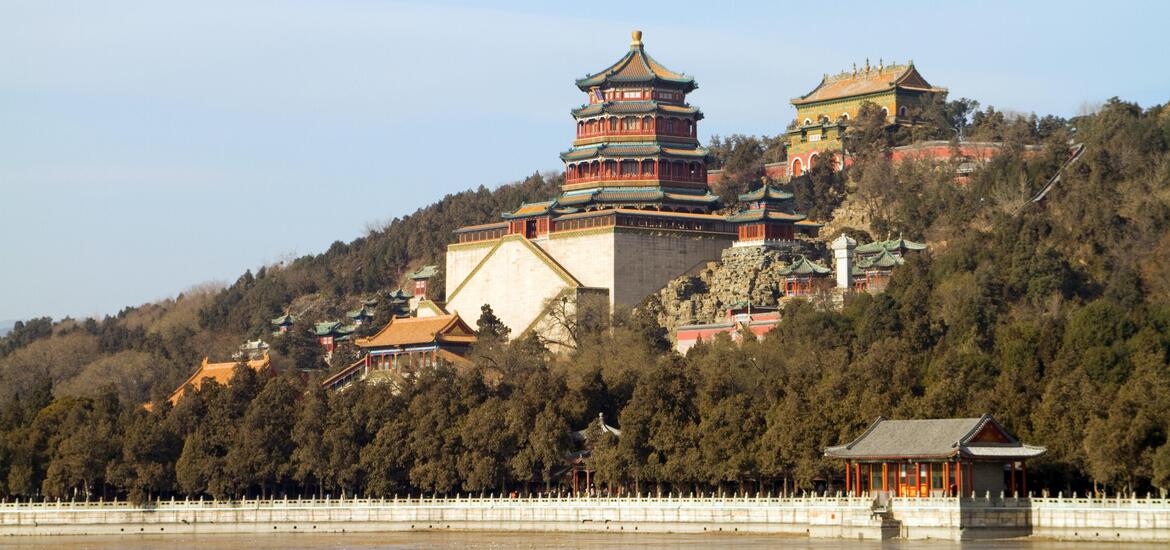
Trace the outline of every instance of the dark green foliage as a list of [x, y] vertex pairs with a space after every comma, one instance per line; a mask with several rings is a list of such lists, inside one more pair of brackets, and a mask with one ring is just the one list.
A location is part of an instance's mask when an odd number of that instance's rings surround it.
[[291, 456], [294, 449], [294, 441], [291, 436], [293, 425], [290, 419], [295, 417], [297, 399], [302, 391], [298, 379], [283, 375], [268, 381], [250, 402], [236, 430], [234, 443], [226, 458], [226, 466], [238, 492], [268, 494], [278, 487], [285, 485], [292, 478]]
[[766, 136], [762, 139], [752, 136], [734, 134], [725, 138], [718, 136], [712, 136], [708, 148], [713, 158], [711, 169], [718, 169], [723, 171], [713, 190], [721, 197], [726, 204], [735, 204], [738, 195], [758, 186], [764, 174], [764, 160]]
[[163, 422], [163, 414], [147, 412], [143, 410], [128, 410], [123, 413], [122, 422], [125, 428], [121, 448], [121, 456], [110, 469], [110, 482], [126, 491], [128, 498], [136, 502], [142, 502], [153, 496], [174, 491], [176, 487], [175, 464], [182, 450], [183, 441], [167, 422]]
[[318, 338], [312, 331], [313, 322], [306, 318], [302, 318], [285, 333], [274, 336], [273, 348], [286, 358], [293, 368], [301, 370], [311, 370], [323, 368], [327, 366], [323, 358], [324, 349], [321, 345]]
[[299, 486], [308, 490], [310, 494], [323, 488], [323, 481], [326, 477], [328, 463], [326, 450], [322, 442], [329, 410], [327, 396], [316, 379], [310, 379], [305, 392], [296, 403], [292, 419], [293, 425], [290, 434], [290, 441], [294, 448], [290, 457], [291, 479]]
[[500, 342], [506, 339], [511, 330], [495, 315], [490, 305], [484, 304], [481, 308], [481, 314], [476, 324], [476, 329], [480, 340], [491, 342]]
[[36, 340], [48, 337], [52, 334], [53, 323], [50, 317], [43, 317], [26, 321], [17, 321], [9, 332], [0, 338], [0, 359], [16, 349], [23, 347]]
[[39, 414], [32, 427], [32, 454], [44, 460], [37, 460], [36, 469], [43, 468], [43, 493], [47, 496], [61, 498], [77, 497], [86, 499], [104, 495], [108, 468], [115, 461], [121, 446], [118, 417], [119, 407], [116, 396], [109, 392], [96, 399], [68, 399], [55, 402]]
[[846, 151], [860, 160], [872, 160], [883, 154], [887, 150], [896, 144], [893, 129], [887, 122], [887, 117], [876, 103], [865, 101], [859, 108], [857, 116], [846, 130], [844, 138]]
[[843, 173], [833, 167], [833, 163], [826, 160], [814, 163], [812, 168], [805, 174], [790, 181], [789, 185], [794, 197], [794, 206], [797, 212], [803, 213], [815, 220], [824, 220], [830, 218], [834, 209], [841, 204], [845, 197], [845, 179]]

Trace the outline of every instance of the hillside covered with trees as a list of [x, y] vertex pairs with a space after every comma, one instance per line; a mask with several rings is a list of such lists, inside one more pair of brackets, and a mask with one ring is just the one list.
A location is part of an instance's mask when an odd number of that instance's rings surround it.
[[[769, 337], [737, 346], [724, 339], [699, 346], [685, 357], [672, 353], [664, 333], [645, 311], [617, 311], [612, 318], [582, 328], [572, 350], [552, 356], [530, 337], [508, 342], [486, 311], [472, 369], [425, 371], [394, 391], [387, 385], [358, 386], [330, 395], [289, 368], [268, 377], [241, 368], [229, 388], [210, 384], [172, 407], [159, 400], [206, 354], [225, 356], [245, 338], [268, 333], [268, 321], [292, 304], [310, 316], [336, 316], [363, 296], [395, 288], [409, 269], [438, 259], [455, 226], [491, 220], [520, 202], [552, 196], [558, 180], [535, 176], [513, 186], [455, 194], [349, 244], [335, 243], [326, 253], [246, 274], [226, 289], [195, 289], [174, 300], [132, 308], [104, 320], [26, 322], [0, 341], [0, 491], [6, 496], [91, 497], [174, 495], [349, 494], [497, 492], [555, 484], [570, 444], [568, 431], [585, 428], [600, 413], [623, 430], [619, 439], [593, 431], [598, 482], [646, 491], [809, 489], [840, 476], [840, 465], [821, 457], [823, 447], [852, 439], [879, 414], [895, 418], [994, 415], [1023, 439], [1050, 449], [1029, 473], [1033, 486], [1066, 491], [1170, 490], [1170, 108], [1147, 108], [1114, 99], [1096, 113], [1071, 119], [1007, 117], [990, 109], [962, 119], [1009, 146], [961, 186], [954, 184], [954, 166], [920, 162], [890, 163], [882, 153], [903, 137], [878, 131], [861, 115], [854, 128], [856, 162], [845, 175], [816, 171], [791, 183], [808, 210], [829, 216], [847, 193], [877, 205], [871, 232], [899, 231], [933, 245], [896, 271], [886, 293], [853, 295], [839, 311], [796, 301]], [[1085, 144], [1085, 153], [1040, 204], [1027, 201], [1066, 161], [1070, 140]], [[298, 365], [296, 350], [278, 346], [278, 367]], [[499, 384], [484, 383], [485, 369], [501, 374]], [[1041, 154], [1025, 154], [1024, 143], [1043, 145]], [[140, 407], [147, 398], [157, 402], [152, 413]]]
[[[55, 396], [89, 396], [108, 385], [113, 385], [119, 398], [128, 402], [144, 402], [169, 393], [191, 373], [205, 355], [213, 361], [227, 361], [245, 339], [271, 339], [271, 320], [288, 310], [302, 318], [302, 325], [343, 318], [345, 311], [358, 308], [362, 300], [401, 287], [408, 272], [426, 264], [443, 265], [443, 254], [454, 230], [460, 226], [498, 220], [501, 212], [512, 209], [520, 202], [545, 199], [559, 189], [560, 177], [534, 176], [491, 190], [484, 187], [447, 196], [436, 203], [388, 223], [351, 242], [335, 242], [326, 252], [247, 272], [225, 288], [212, 285], [198, 285], [169, 300], [126, 308], [116, 315], [100, 319], [50, 321], [47, 317], [18, 324], [10, 334], [0, 340], [0, 408], [19, 396], [34, 393], [42, 386], [51, 385]], [[285, 342], [273, 351], [277, 367], [295, 367], [296, 353]], [[321, 356], [300, 354], [301, 366], [314, 369]]]

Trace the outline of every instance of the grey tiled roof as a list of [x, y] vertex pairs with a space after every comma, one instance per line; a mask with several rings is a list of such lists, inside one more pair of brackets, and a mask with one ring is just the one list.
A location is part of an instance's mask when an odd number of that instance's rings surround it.
[[[938, 459], [956, 456], [975, 458], [1028, 458], [1044, 454], [1045, 448], [1021, 444], [989, 415], [975, 418], [909, 420], [888, 420], [881, 417], [856, 439], [848, 444], [824, 449], [826, 456], [837, 458], [931, 458]], [[1007, 437], [1008, 441], [1003, 443], [987, 443], [969, 441], [989, 422]]]
[[428, 279], [436, 275], [438, 271], [438, 267], [435, 265], [427, 265], [408, 275], [408, 277], [415, 280], [422, 279]]

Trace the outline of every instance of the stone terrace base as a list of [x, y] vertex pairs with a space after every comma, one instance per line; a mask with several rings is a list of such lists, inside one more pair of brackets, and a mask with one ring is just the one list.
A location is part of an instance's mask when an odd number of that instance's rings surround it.
[[1147, 498], [1141, 499], [1127, 498], [1092, 499], [1082, 498], [997, 498], [986, 496], [969, 498], [894, 498], [889, 507], [891, 517], [898, 523], [898, 539], [927, 539], [970, 540], [1027, 537], [1064, 540], [1141, 542], [1170, 541], [1170, 500]]
[[687, 533], [720, 532], [762, 533], [827, 538], [880, 540], [893, 538], [963, 540], [1026, 537], [1099, 541], [1170, 542], [1170, 499], [962, 498], [895, 498], [879, 510], [868, 497], [803, 497], [799, 498], [510, 498], [279, 500], [226, 502], [206, 501], [162, 501], [140, 506], [122, 502], [90, 503], [0, 503], [0, 536], [23, 535], [171, 534], [406, 531], [411, 530], [445, 530]]

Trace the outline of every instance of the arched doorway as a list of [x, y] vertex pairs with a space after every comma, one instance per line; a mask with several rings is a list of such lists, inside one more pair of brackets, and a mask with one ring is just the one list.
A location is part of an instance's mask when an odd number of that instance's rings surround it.
[[800, 158], [795, 158], [792, 164], [792, 177], [800, 177], [803, 173], [803, 168], [802, 163]]

